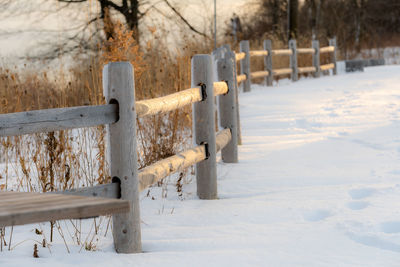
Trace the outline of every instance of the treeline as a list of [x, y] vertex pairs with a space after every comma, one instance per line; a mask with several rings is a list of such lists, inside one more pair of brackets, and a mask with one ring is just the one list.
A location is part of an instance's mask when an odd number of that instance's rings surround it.
[[335, 36], [337, 37], [340, 48], [344, 55], [351, 51], [359, 51], [363, 48], [381, 47], [395, 44], [396, 41], [400, 40], [400, 0], [303, 0], [259, 0], [259, 6], [255, 15], [242, 18], [241, 25], [242, 31], [239, 35], [239, 38], [246, 39], [258, 39], [262, 37], [277, 38], [286, 42], [289, 38], [304, 39], [309, 39], [313, 38], [321, 40], [327, 40]]

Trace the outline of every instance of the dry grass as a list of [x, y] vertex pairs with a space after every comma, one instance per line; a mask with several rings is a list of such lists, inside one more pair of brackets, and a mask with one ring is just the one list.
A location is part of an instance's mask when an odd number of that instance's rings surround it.
[[[124, 28], [123, 24], [115, 23], [115, 37], [101, 45], [97, 58], [84, 62], [77, 62], [76, 66], [67, 71], [58, 71], [54, 72], [30, 70], [26, 65], [23, 69], [0, 67], [0, 113], [6, 113], [40, 109], [86, 105], [96, 105], [104, 103], [101, 72], [103, 64], [114, 61], [130, 61], [135, 68], [135, 87], [137, 100], [155, 97], [190, 88], [190, 59], [194, 53], [210, 53], [210, 48], [206, 45], [196, 45], [188, 41], [183, 48], [170, 51], [166, 44], [165, 35], [152, 28], [153, 38], [141, 49], [132, 38], [132, 33]], [[106, 149], [105, 130], [103, 126], [93, 128], [79, 129], [4, 138], [0, 138], [1, 159], [4, 164], [0, 171], [0, 190], [9, 190], [43, 192], [62, 190], [110, 182], [105, 153]], [[162, 115], [137, 120], [138, 139], [139, 167], [143, 167], [174, 154], [188, 145], [191, 138], [191, 107]], [[63, 240], [70, 237], [76, 245], [80, 245], [83, 249], [94, 250], [99, 236], [109, 229], [110, 222], [108, 217], [102, 217], [94, 220], [89, 234], [83, 236], [78, 219], [61, 226], [62, 222], [51, 222], [51, 227], [40, 231], [40, 237], [50, 250], [54, 232], [59, 233]], [[7, 234], [4, 227], [0, 232], [1, 249], [4, 244], [11, 248], [12, 227]], [[176, 194], [181, 195], [181, 187], [179, 187]], [[183, 180], [181, 174], [179, 184]], [[9, 237], [11, 242], [5, 242]]]

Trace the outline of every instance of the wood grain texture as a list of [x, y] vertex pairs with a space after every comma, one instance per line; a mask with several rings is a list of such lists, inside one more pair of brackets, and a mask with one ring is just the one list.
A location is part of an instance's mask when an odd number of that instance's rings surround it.
[[23, 112], [3, 114], [0, 114], [0, 136], [11, 136], [61, 130], [86, 127], [90, 127], [104, 124], [115, 123], [118, 119], [118, 106], [114, 104], [108, 104], [110, 105], [89, 106], [85, 106], [66, 108], [47, 109]]
[[130, 208], [129, 202], [124, 200], [113, 199], [94, 197], [89, 197], [66, 195], [16, 192], [0, 192], [0, 227], [18, 225], [57, 220], [63, 219], [86, 218], [109, 214], [129, 212]]
[[244, 74], [240, 74], [242, 75], [237, 75], [237, 83], [239, 84], [244, 81], [246, 80], [247, 76]]
[[336, 55], [337, 57], [337, 51], [336, 47], [337, 47], [336, 41], [336, 37], [333, 38], [329, 40], [329, 45], [334, 47], [334, 51], [331, 54], [331, 60], [334, 65], [333, 71], [333, 75], [337, 75], [337, 60]]
[[268, 56], [269, 52], [268, 54], [268, 51], [264, 50], [254, 50], [249, 52], [251, 57], [260, 56]]
[[228, 144], [232, 139], [232, 135], [230, 129], [227, 128], [220, 131], [216, 134], [216, 151], [218, 152], [227, 146]]
[[335, 47], [333, 46], [328, 46], [326, 47], [321, 47], [320, 49], [320, 53], [326, 53], [333, 52], [335, 51]]
[[206, 152], [205, 145], [201, 145], [194, 148], [185, 151], [157, 162], [140, 170], [139, 175], [139, 190], [142, 191], [152, 185], [164, 178], [170, 175], [183, 170], [199, 162], [203, 161], [206, 157]]
[[290, 49], [275, 49], [277, 50], [272, 50], [271, 53], [273, 55], [279, 55], [284, 56], [282, 55], [288, 56], [292, 55], [292, 50]]
[[264, 50], [266, 50], [268, 52], [268, 56], [264, 57], [264, 70], [267, 71], [268, 71], [269, 75], [265, 77], [265, 85], [270, 86], [274, 85], [273, 84], [273, 79], [272, 52], [272, 44], [271, 40], [264, 40], [263, 44]]
[[245, 40], [244, 40], [240, 42], [240, 51], [245, 53], [246, 55], [244, 59], [240, 61], [240, 66], [241, 74], [245, 74], [247, 78], [247, 79], [243, 81], [243, 92], [249, 92], [251, 89], [251, 85], [250, 72], [251, 74], [250, 65], [250, 53], [249, 55], [250, 50], [249, 45], [249, 41]]
[[285, 75], [290, 74], [292, 73], [292, 69], [290, 68], [280, 68], [282, 69], [277, 69], [273, 70], [273, 74], [274, 76]]
[[201, 88], [197, 87], [188, 89], [175, 93], [162, 97], [151, 99], [139, 101], [136, 102], [136, 113], [139, 119], [140, 118], [151, 115], [155, 115], [164, 113], [178, 109], [190, 104], [201, 101], [202, 97]]
[[316, 68], [312, 66], [313, 67], [299, 67], [298, 69], [298, 73], [312, 73], [316, 71]]
[[290, 57], [290, 67], [292, 70], [291, 76], [291, 80], [294, 82], [298, 80], [298, 72], [297, 53], [297, 49], [296, 40], [289, 40], [289, 49], [293, 50], [292, 51], [292, 55]]
[[205, 93], [207, 98], [200, 102], [194, 103], [193, 114], [193, 132], [194, 142], [197, 146], [206, 144], [208, 154], [206, 159], [196, 164], [196, 171], [197, 193], [200, 199], [217, 199], [217, 181], [216, 158], [215, 132], [216, 130], [214, 101], [215, 101], [213, 88], [214, 78], [214, 74], [211, 55], [195, 55], [192, 59], [191, 67], [192, 79], [191, 78], [192, 87], [202, 85], [204, 85]]
[[[235, 82], [234, 86], [235, 94], [236, 115], [237, 125], [237, 139], [238, 145], [240, 145], [242, 144], [241, 131], [240, 114], [239, 107], [239, 84], [237, 80], [237, 63], [233, 64], [233, 70]], [[232, 52], [234, 52], [230, 50], [230, 46], [228, 51]]]
[[226, 82], [224, 81], [220, 82], [214, 82], [213, 84], [214, 92], [214, 96], [224, 95], [224, 94], [228, 93], [228, 86]]
[[[218, 97], [219, 103], [220, 124], [223, 129], [225, 128], [229, 129], [232, 136], [228, 144], [222, 149], [221, 156], [223, 161], [227, 163], [238, 163], [238, 123], [237, 119], [236, 86], [237, 86], [235, 65], [236, 65], [234, 53], [230, 52], [225, 53], [225, 58], [221, 59], [217, 62], [217, 67], [218, 79], [225, 80], [229, 87], [229, 90], [227, 94], [222, 95]], [[217, 151], [218, 149], [218, 136], [216, 137], [217, 141]]]
[[320, 69], [323, 71], [331, 69], [334, 69], [335, 67], [336, 66], [332, 63], [328, 64], [322, 65], [321, 64]]
[[113, 216], [113, 235], [115, 248], [118, 253], [138, 253], [142, 251], [141, 240], [139, 199], [137, 161], [136, 124], [135, 97], [134, 74], [132, 65], [128, 62], [113, 62], [106, 65], [103, 71], [103, 85], [104, 93], [107, 102], [118, 102], [119, 108], [119, 120], [115, 123], [109, 125], [108, 130], [108, 135], [107, 158], [109, 159], [110, 173], [111, 177], [120, 181], [121, 191], [121, 199], [126, 200], [130, 203], [131, 209], [129, 212]]
[[314, 66], [316, 70], [313, 75], [314, 75], [315, 78], [319, 78], [321, 74], [320, 63], [320, 56], [319, 41], [317, 40], [313, 40], [312, 42], [312, 46], [315, 50], [315, 52], [312, 56], [312, 58], [313, 66]]
[[267, 71], [255, 71], [257, 72], [253, 72], [252, 71], [251, 76], [252, 79], [257, 78], [263, 78], [269, 75], [269, 72]]
[[313, 48], [297, 48], [297, 53], [300, 54], [313, 54], [315, 53], [315, 49]]
[[105, 184], [88, 187], [83, 187], [69, 190], [61, 191], [49, 192], [46, 194], [57, 194], [72, 195], [85, 196], [96, 197], [109, 198], [118, 199], [120, 196], [120, 187], [119, 183], [108, 183], [110, 184]]

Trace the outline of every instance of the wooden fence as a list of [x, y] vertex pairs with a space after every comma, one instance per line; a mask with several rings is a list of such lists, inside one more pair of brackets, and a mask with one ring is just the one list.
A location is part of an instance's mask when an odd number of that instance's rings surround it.
[[[249, 41], [240, 41], [240, 52], [235, 54], [235, 58], [237, 62], [240, 62], [240, 74], [236, 76], [238, 83], [242, 83], [244, 93], [251, 91], [251, 79], [260, 78], [264, 78], [266, 86], [272, 86], [273, 82], [274, 76], [290, 75], [292, 81], [297, 81], [299, 74], [311, 73], [316, 77], [320, 77], [322, 71], [327, 71], [332, 69], [335, 76], [337, 74], [336, 61], [336, 38], [329, 40], [329, 46], [323, 47], [319, 47], [319, 41], [316, 40], [312, 41], [312, 48], [296, 48], [296, 40], [289, 40], [288, 49], [272, 49], [272, 45], [271, 40], [264, 40], [264, 50], [260, 50], [250, 51], [249, 45]], [[273, 69], [272, 64], [274, 56], [290, 56], [290, 66], [287, 68]], [[264, 57], [264, 70], [251, 72], [250, 65], [250, 59], [253, 57], [258, 57], [260, 56]], [[312, 58], [313, 66], [302, 67], [298, 67], [297, 60], [298, 54], [311, 54]], [[320, 65], [320, 55], [323, 53], [331, 53], [331, 63], [323, 65]], [[224, 51], [217, 50], [216, 54], [224, 54]], [[229, 50], [229, 47], [225, 46], [219, 49], [225, 50]]]
[[[141, 241], [139, 193], [162, 179], [195, 164], [196, 168], [197, 194], [200, 199], [217, 199], [217, 176], [216, 153], [221, 151], [222, 160], [227, 163], [238, 163], [238, 152], [237, 147], [240, 142], [240, 125], [238, 105], [238, 84], [243, 83], [245, 92], [250, 91], [251, 78], [265, 77], [266, 85], [272, 85], [273, 76], [287, 74], [291, 74], [293, 82], [297, 80], [299, 73], [312, 72], [317, 78], [322, 70], [333, 69], [336, 74], [335, 44], [332, 40], [331, 46], [320, 48], [317, 41], [313, 41], [313, 48], [296, 48], [296, 41], [290, 41], [288, 49], [271, 50], [271, 42], [267, 40], [264, 44], [264, 51], [249, 51], [249, 41], [241, 41], [240, 46], [241, 52], [235, 54], [226, 46], [213, 52], [214, 62], [212, 55], [196, 55], [192, 58], [191, 67], [192, 71], [191, 88], [167, 96], [135, 102], [134, 71], [132, 65], [126, 62], [109, 63], [103, 70], [103, 87], [107, 105], [40, 110], [0, 115], [0, 136], [10, 136], [93, 126], [104, 124], [108, 126], [108, 156], [112, 183], [104, 185], [59, 192], [63, 195], [29, 193], [20, 201], [16, 209], [12, 200], [19, 197], [8, 192], [0, 192], [0, 227], [14, 225], [70, 218], [81, 218], [113, 213], [113, 234], [116, 251], [120, 253], [130, 253], [141, 252]], [[157, 162], [138, 171], [137, 164], [136, 119], [167, 112], [187, 106], [193, 104], [193, 147], [176, 155]], [[275, 54], [291, 56], [291, 67], [283, 69], [272, 69], [272, 58]], [[312, 53], [314, 63], [313, 67], [297, 68], [297, 53]], [[264, 56], [265, 70], [250, 73], [250, 57]], [[333, 51], [333, 64], [319, 66], [319, 54]], [[49, 199], [57, 199], [40, 210], [33, 209], [32, 201], [49, 202]], [[216, 132], [215, 120], [218, 115], [221, 130]], [[241, 65], [241, 74], [237, 75], [236, 64], [239, 60]], [[218, 99], [218, 113], [215, 113], [216, 96]], [[64, 212], [67, 206], [70, 212]], [[87, 207], [86, 202], [92, 205]]]
[[[163, 97], [135, 102], [134, 78], [132, 64], [124, 62], [110, 63], [103, 69], [103, 86], [107, 105], [40, 110], [0, 115], [0, 136], [11, 136], [108, 124], [108, 154], [111, 175], [113, 183], [109, 184], [61, 192], [64, 195], [26, 193], [16, 209], [12, 201], [20, 196], [6, 192], [0, 192], [0, 205], [0, 227], [59, 219], [87, 217], [119, 212], [113, 215], [113, 234], [116, 251], [122, 253], [141, 252], [141, 242], [139, 193], [169, 175], [196, 164], [197, 195], [202, 199], [217, 199], [217, 181], [216, 152], [221, 151], [222, 161], [229, 163], [238, 162], [237, 144], [236, 99], [236, 77], [233, 66], [236, 62], [231, 58], [218, 61], [218, 73], [222, 81], [215, 82], [213, 64], [211, 55], [195, 55], [192, 60], [192, 88]], [[193, 117], [194, 147], [171, 157], [159, 161], [138, 171], [137, 158], [136, 119], [171, 111], [193, 103]], [[79, 203], [91, 202], [72, 195], [93, 196], [114, 199], [109, 201], [99, 200], [97, 206], [98, 212], [89, 212], [89, 208]], [[48, 202], [49, 198], [57, 198], [57, 205], [46, 206], [46, 210], [37, 210], [30, 205], [34, 201]], [[222, 130], [216, 133], [214, 108], [216, 95], [218, 97], [220, 122]], [[62, 208], [68, 204], [72, 212], [66, 214]], [[121, 202], [113, 201], [121, 198]]]

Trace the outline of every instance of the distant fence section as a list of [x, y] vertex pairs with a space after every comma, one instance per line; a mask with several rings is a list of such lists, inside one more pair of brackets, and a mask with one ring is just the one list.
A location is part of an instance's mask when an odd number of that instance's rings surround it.
[[[250, 92], [251, 80], [258, 78], [264, 78], [264, 83], [268, 86], [272, 86], [273, 82], [275, 76], [290, 75], [292, 81], [297, 81], [299, 74], [311, 73], [315, 77], [320, 77], [321, 72], [331, 70], [334, 75], [337, 75], [336, 56], [337, 49], [336, 44], [336, 38], [329, 40], [329, 45], [325, 47], [319, 47], [319, 41], [315, 40], [312, 41], [312, 47], [308, 48], [297, 48], [296, 40], [290, 40], [287, 49], [272, 49], [272, 44], [271, 40], [265, 40], [263, 44], [263, 50], [250, 50], [249, 41], [241, 41], [240, 44], [239, 52], [235, 53], [235, 61], [240, 63], [240, 73], [236, 75], [238, 84], [242, 84], [244, 92]], [[276, 56], [286, 56], [290, 57], [290, 64], [287, 68], [273, 69], [273, 58]], [[252, 57], [264, 57], [264, 70], [256, 71], [252, 72], [250, 66]], [[299, 54], [308, 54], [312, 55], [312, 66], [298, 67], [297, 58]], [[322, 65], [320, 65], [320, 54], [330, 53], [331, 63]], [[224, 46], [213, 52], [220, 57], [231, 48]]]

